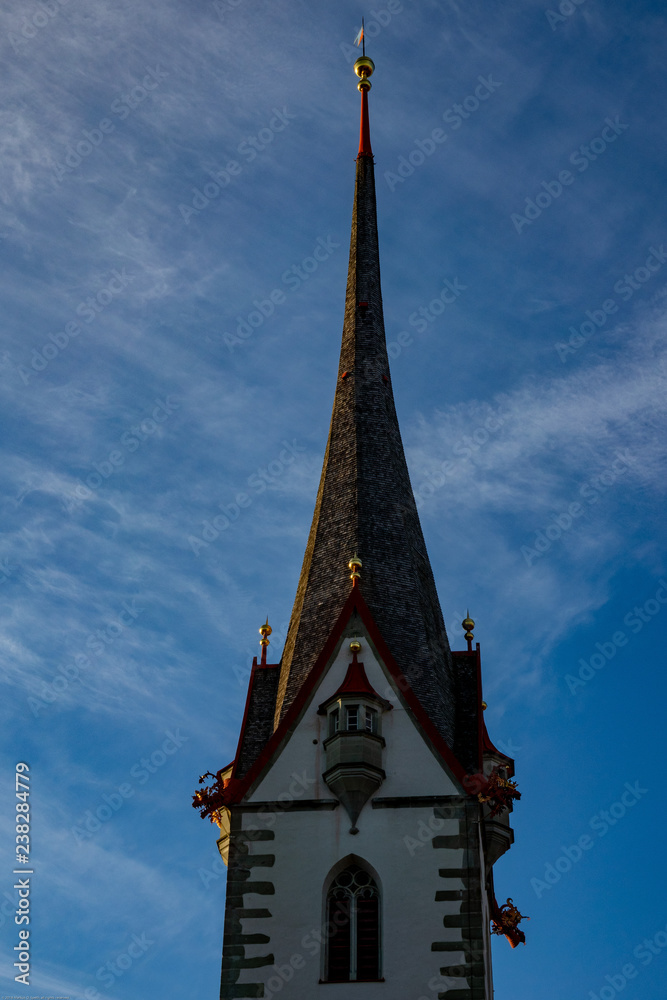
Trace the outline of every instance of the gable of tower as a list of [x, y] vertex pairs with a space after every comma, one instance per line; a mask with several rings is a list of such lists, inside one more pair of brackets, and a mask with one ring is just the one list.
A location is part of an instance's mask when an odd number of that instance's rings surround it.
[[[289, 796], [295, 774], [303, 776], [303, 790], [297, 788], [299, 797], [316, 798], [331, 798], [332, 794], [321, 777], [327, 768], [325, 744], [329, 736], [327, 714], [318, 709], [341, 688], [352, 659], [349, 644], [356, 639], [362, 644], [359, 657], [371, 688], [386, 705], [380, 712], [380, 735], [385, 744], [381, 756], [385, 773], [380, 794], [386, 796], [461, 794], [466, 770], [444, 741], [423, 709], [385, 644], [358, 587], [353, 589], [315, 667], [304, 683], [288, 714], [269, 739], [248, 770], [241, 770], [245, 762], [237, 757], [234, 772], [233, 801], [277, 800], [279, 795]], [[262, 675], [276, 679], [276, 667], [253, 669], [244, 724], [239, 744], [241, 754], [246, 753], [258, 729], [251, 713], [258, 702]]]

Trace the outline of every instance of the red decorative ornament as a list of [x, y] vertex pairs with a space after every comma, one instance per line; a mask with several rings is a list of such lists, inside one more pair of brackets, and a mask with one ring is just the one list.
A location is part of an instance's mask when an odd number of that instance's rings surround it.
[[484, 785], [479, 789], [477, 797], [480, 803], [489, 803], [492, 807], [488, 818], [492, 818], [505, 809], [509, 808], [510, 802], [521, 799], [521, 794], [517, 789], [516, 783], [502, 776], [496, 766], [486, 778]]
[[492, 933], [505, 936], [513, 949], [520, 943], [525, 944], [525, 934], [517, 927], [521, 920], [530, 918], [521, 914], [509, 896], [507, 902], [499, 907], [494, 898], [492, 916]]
[[210, 816], [211, 822], [215, 822], [215, 813], [226, 805], [232, 800], [236, 779], [228, 778], [223, 779], [222, 775], [225, 769], [220, 769], [217, 773], [207, 772], [198, 779], [202, 785], [207, 777], [214, 778], [213, 784], [198, 791], [193, 795], [192, 807], [200, 810], [201, 819]]

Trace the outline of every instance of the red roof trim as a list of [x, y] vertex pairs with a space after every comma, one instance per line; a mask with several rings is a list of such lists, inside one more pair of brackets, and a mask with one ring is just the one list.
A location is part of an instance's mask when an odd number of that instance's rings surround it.
[[483, 732], [485, 731], [484, 714], [482, 706], [482, 687], [481, 664], [480, 644], [476, 642], [476, 648], [474, 654], [476, 658], [477, 701], [478, 725], [478, 758], [480, 770], [483, 770]]
[[511, 776], [515, 774], [514, 764], [514, 760], [510, 757], [497, 749], [490, 739], [486, 726], [482, 704], [481, 663], [480, 646], [477, 642], [475, 655], [477, 656], [477, 660], [479, 701], [478, 715], [479, 721], [479, 752], [480, 768], [483, 769], [483, 753], [491, 753], [506, 760], [511, 770]]
[[497, 749], [490, 739], [485, 722], [482, 718], [482, 740], [484, 753], [490, 753], [508, 762], [508, 765], [511, 771], [511, 776], [514, 776], [515, 770], [514, 763], [514, 759]]
[[[390, 652], [361, 593], [360, 586], [352, 588], [348, 597], [320, 655], [283, 719], [246, 775], [239, 782], [231, 803], [240, 802], [254, 784], [259, 779], [292, 728], [296, 725], [303, 708], [323, 673], [352, 614], [356, 610], [361, 618], [382, 660], [396, 682], [401, 695], [408, 705], [424, 733], [447, 766], [462, 784], [466, 776], [465, 770], [438, 732], [413, 692]], [[247, 703], [239, 743], [240, 748], [246, 723], [249, 700], [256, 667], [256, 658], [251, 676]]]

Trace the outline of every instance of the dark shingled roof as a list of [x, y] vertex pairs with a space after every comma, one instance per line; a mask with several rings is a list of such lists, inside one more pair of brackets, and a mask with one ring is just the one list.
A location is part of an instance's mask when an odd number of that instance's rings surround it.
[[362, 560], [361, 590], [380, 631], [396, 661], [438, 731], [453, 749], [456, 745], [456, 680], [448, 641], [409, 477], [393, 399], [385, 337], [381, 291], [373, 157], [363, 151], [358, 157], [340, 366], [328, 441], [313, 520], [282, 660], [274, 723], [276, 727], [296, 697], [334, 625], [351, 590], [348, 562], [355, 551]]
[[234, 777], [242, 778], [257, 758], [272, 734], [279, 674], [279, 665], [259, 666], [255, 664], [253, 669], [248, 693], [245, 718], [235, 762]]

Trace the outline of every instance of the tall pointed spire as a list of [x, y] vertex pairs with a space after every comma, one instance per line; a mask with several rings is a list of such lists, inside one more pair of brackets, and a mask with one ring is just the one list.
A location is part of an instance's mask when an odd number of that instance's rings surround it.
[[328, 442], [315, 509], [282, 660], [275, 716], [276, 726], [291, 704], [327, 640], [350, 593], [349, 561], [356, 553], [363, 564], [362, 578], [355, 580], [390, 651], [441, 734], [453, 747], [456, 697], [451, 654], [409, 477], [393, 399], [383, 319], [373, 158], [370, 141], [368, 98], [373, 61], [364, 56], [355, 63], [361, 94], [361, 120], [341, 355]]

